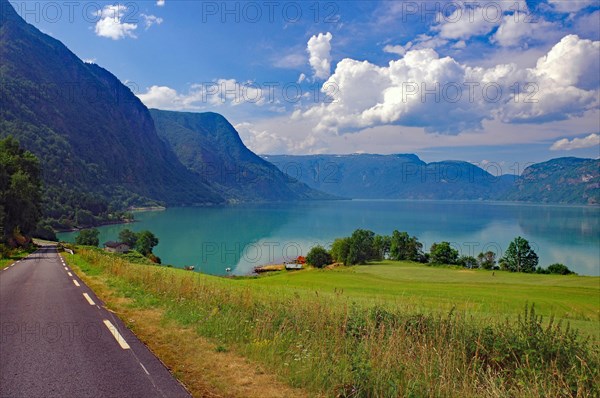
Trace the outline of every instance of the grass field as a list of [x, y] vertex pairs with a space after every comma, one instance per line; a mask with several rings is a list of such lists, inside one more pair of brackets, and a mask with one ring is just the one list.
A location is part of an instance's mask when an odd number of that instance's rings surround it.
[[[68, 262], [92, 284], [101, 283], [108, 293], [102, 298], [136, 330], [147, 332], [145, 341], [189, 385], [206, 377], [206, 371], [192, 372], [211, 357], [216, 368], [231, 365], [232, 358], [245, 358], [267, 370], [279, 381], [292, 388], [299, 388], [294, 395], [354, 397], [471, 397], [480, 396], [501, 397], [598, 397], [600, 381], [597, 325], [599, 320], [600, 279], [592, 277], [530, 275], [456, 269], [392, 262], [347, 268], [280, 273], [259, 278], [220, 278], [174, 269], [130, 263], [121, 257], [81, 248], [76, 256], [66, 256]], [[169, 346], [167, 336], [179, 333], [179, 327], [214, 346], [212, 355], [198, 353], [196, 343], [190, 338]], [[585, 335], [593, 335], [591, 343], [580, 337], [564, 324], [557, 326], [558, 319], [566, 320]], [[222, 364], [213, 358], [215, 353], [223, 353]], [[276, 392], [271, 389], [269, 396], [287, 396]], [[252, 396], [247, 390], [237, 396]], [[195, 395], [207, 396], [205, 392], [198, 390]], [[135, 313], [156, 315], [135, 317]], [[121, 300], [127, 300], [127, 306], [120, 305]]]
[[534, 303], [539, 314], [567, 320], [576, 327], [600, 340], [600, 278], [594, 277], [524, 274], [496, 271], [455, 269], [447, 267], [433, 267], [415, 263], [385, 261], [364, 266], [344, 267], [332, 270], [319, 270], [313, 269], [301, 272], [284, 272], [252, 280], [239, 280], [240, 284], [253, 288], [280, 289], [285, 292], [292, 291], [325, 294], [373, 304], [388, 304], [416, 312], [448, 311], [454, 308], [474, 316], [499, 318], [516, 316], [522, 312], [525, 305]]

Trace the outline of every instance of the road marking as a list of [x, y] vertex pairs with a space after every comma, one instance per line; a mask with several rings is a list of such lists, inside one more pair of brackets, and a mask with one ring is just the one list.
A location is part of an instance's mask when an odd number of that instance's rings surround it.
[[147, 375], [151, 375], [150, 374], [142, 363], [140, 361], [140, 364], [144, 371]]
[[103, 322], [117, 341], [123, 350], [124, 349], [130, 349], [130, 347], [125, 340], [121, 335], [113, 324], [108, 320], [104, 320]]
[[71, 277], [72, 277], [72, 274], [69, 272], [68, 271], [68, 276]]
[[90, 305], [95, 305], [95, 303], [87, 293], [83, 293], [84, 298], [87, 300]]
[[64, 269], [67, 270], [69, 269], [65, 266]]
[[77, 281], [73, 279], [73, 284], [74, 282], [75, 286], [79, 287], [80, 285]]

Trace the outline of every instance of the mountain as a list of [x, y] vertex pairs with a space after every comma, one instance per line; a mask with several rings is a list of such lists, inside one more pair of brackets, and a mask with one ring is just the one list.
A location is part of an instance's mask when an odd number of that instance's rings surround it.
[[[52, 224], [58, 228], [92, 224], [109, 219], [119, 212], [133, 206], [166, 205], [208, 205], [242, 201], [330, 198], [284, 176], [278, 169], [259, 158], [245, 147], [234, 129], [222, 116], [214, 114], [196, 115], [154, 111], [165, 140], [159, 136], [151, 113], [137, 97], [111, 73], [97, 65], [83, 62], [59, 41], [41, 32], [23, 20], [6, 0], [0, 0], [0, 138], [11, 135], [41, 160], [45, 188], [44, 197], [45, 217], [62, 222]], [[225, 174], [212, 174], [210, 166]], [[173, 150], [177, 150], [184, 165]]]
[[511, 187], [515, 177], [496, 177], [471, 163], [459, 161], [450, 161], [426, 163], [413, 154], [382, 155], [362, 154], [352, 155], [311, 155], [305, 156], [267, 155], [263, 157], [279, 167], [282, 171], [314, 188], [338, 196], [359, 199], [442, 199], [465, 200], [493, 200], [505, 194]]
[[204, 177], [231, 202], [249, 202], [329, 199], [333, 196], [311, 189], [306, 185], [286, 175], [276, 167], [250, 151], [243, 143], [234, 127], [221, 115], [214, 113], [191, 113], [173, 112], [151, 109], [151, 113], [158, 133], [186, 167]]
[[81, 208], [97, 213], [105, 211], [111, 202], [114, 206], [151, 204], [159, 201], [170, 205], [220, 203], [225, 200], [207, 181], [184, 167], [157, 134], [149, 111], [134, 94], [113, 75], [97, 65], [84, 63], [60, 42], [41, 32], [21, 19], [6, 0], [0, 0], [2, 12], [0, 30], [0, 138], [12, 134], [25, 147], [41, 159], [44, 180], [47, 187], [46, 206], [48, 215], [57, 218]]
[[600, 204], [600, 159], [583, 159], [571, 157], [566, 157], [551, 160], [546, 162], [535, 164], [525, 169], [523, 173], [517, 180], [514, 186], [502, 199], [508, 200], [548, 203], [581, 204]]

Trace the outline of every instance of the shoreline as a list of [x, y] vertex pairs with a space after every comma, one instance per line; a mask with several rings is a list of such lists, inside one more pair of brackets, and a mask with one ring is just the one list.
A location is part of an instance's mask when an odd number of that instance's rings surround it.
[[132, 207], [127, 209], [127, 211], [132, 212], [137, 212], [156, 211], [164, 211], [168, 208], [164, 206], [149, 206], [145, 207]]

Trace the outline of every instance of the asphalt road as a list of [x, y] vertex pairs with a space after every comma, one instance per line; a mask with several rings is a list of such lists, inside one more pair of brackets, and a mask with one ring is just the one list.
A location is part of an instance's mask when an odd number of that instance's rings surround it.
[[43, 247], [35, 253], [0, 272], [0, 397], [7, 397], [173, 397], [189, 397], [188, 393], [163, 365], [124, 325], [115, 315], [105, 309], [102, 303], [87, 286], [70, 271], [53, 247]]

